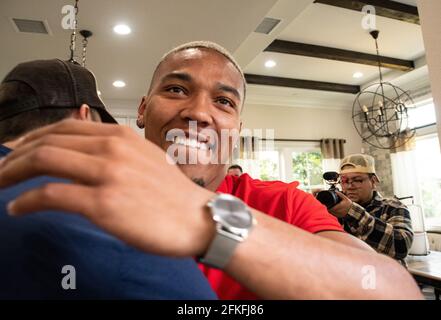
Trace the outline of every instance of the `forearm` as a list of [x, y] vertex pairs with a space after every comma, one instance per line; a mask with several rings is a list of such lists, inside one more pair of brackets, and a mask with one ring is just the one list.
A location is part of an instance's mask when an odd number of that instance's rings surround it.
[[[274, 299], [420, 299], [421, 295], [414, 281], [404, 268], [394, 261], [384, 256], [350, 247], [316, 236], [255, 211], [258, 223], [246, 241], [239, 245], [232, 259], [225, 270], [244, 285], [261, 297]], [[375, 289], [363, 289], [364, 266], [372, 266], [375, 271]]]
[[351, 233], [332, 231], [324, 231], [314, 234], [316, 235], [339, 243], [342, 244], [363, 250], [366, 250], [371, 252], [375, 252], [375, 250], [369, 245], [365, 242], [350, 234]]

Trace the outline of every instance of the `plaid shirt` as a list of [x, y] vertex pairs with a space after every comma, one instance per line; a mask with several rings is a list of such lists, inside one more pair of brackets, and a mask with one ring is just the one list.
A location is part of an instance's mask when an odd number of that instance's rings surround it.
[[398, 260], [402, 264], [406, 266], [404, 259], [407, 255], [413, 240], [413, 235], [410, 214], [406, 206], [396, 199], [385, 199], [378, 193], [374, 190], [374, 195], [371, 201], [364, 207], [354, 202], [343, 220], [345, 230], [355, 236], [364, 241], [377, 251]]

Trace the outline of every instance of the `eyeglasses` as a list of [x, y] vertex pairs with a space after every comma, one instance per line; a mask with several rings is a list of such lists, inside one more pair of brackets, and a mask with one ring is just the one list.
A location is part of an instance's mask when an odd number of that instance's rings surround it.
[[370, 178], [358, 178], [350, 179], [343, 177], [341, 179], [341, 184], [344, 185], [348, 185], [352, 184], [352, 186], [356, 187], [360, 187], [363, 183], [365, 181]]

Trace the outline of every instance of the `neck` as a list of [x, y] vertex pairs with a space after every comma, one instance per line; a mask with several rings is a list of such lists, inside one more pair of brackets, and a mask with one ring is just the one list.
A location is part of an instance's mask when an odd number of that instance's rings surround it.
[[373, 199], [375, 195], [375, 193], [373, 192], [370, 198], [366, 201], [362, 203], [359, 204], [364, 207], [368, 205]]
[[216, 192], [217, 189], [223, 180], [224, 180], [226, 172], [221, 172], [224, 174], [220, 174], [218, 175], [213, 179], [206, 184], [205, 188], [213, 192]]
[[200, 165], [196, 166], [192, 165], [178, 165], [178, 168], [191, 180], [198, 185], [210, 191], [215, 192], [221, 183], [224, 179], [226, 174], [226, 165], [219, 164], [215, 165], [211, 165], [207, 166]]

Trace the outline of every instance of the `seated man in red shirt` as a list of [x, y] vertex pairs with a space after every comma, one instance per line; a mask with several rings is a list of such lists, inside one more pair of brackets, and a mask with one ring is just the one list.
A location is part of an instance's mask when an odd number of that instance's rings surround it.
[[238, 177], [242, 175], [243, 173], [242, 167], [238, 165], [235, 164], [230, 166], [227, 171], [227, 175], [237, 176]]

